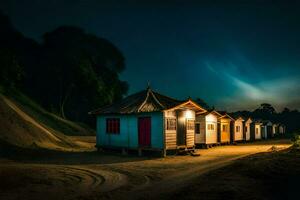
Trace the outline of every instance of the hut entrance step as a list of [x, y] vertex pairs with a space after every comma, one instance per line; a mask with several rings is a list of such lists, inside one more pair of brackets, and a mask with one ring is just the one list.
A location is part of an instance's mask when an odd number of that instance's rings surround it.
[[176, 150], [177, 152], [176, 151], [177, 155], [187, 155], [193, 153], [191, 152], [195, 152], [195, 149], [193, 148], [188, 148], [184, 147], [186, 148], [179, 148]]
[[190, 154], [193, 156], [200, 156], [200, 152], [195, 151], [191, 151]]

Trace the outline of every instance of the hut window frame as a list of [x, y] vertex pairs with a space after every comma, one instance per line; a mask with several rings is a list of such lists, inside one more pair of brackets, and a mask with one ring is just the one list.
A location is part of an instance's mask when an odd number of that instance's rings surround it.
[[236, 132], [240, 132], [241, 129], [240, 126], [236, 126]]
[[227, 128], [228, 125], [224, 124], [222, 126], [222, 130], [223, 132], [227, 132], [228, 131]]
[[212, 130], [213, 132], [214, 128], [214, 124], [210, 124], [212, 123], [208, 124], [207, 125], [207, 130]]
[[109, 134], [120, 134], [120, 118], [106, 118], [106, 133]]
[[194, 130], [195, 130], [195, 124], [194, 120], [192, 120], [188, 119], [187, 122], [186, 129], [191, 131]]
[[177, 123], [176, 125], [177, 121], [176, 118], [166, 118], [166, 130], [176, 130], [177, 128]]

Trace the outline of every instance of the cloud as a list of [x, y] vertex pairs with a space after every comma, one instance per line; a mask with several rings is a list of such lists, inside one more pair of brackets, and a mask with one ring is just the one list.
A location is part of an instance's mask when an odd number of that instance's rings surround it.
[[231, 75], [228, 75], [229, 79], [234, 83], [236, 92], [234, 92], [230, 98], [224, 99], [222, 103], [228, 108], [234, 110], [244, 108], [250, 108], [254, 109], [260, 104], [266, 102], [270, 103], [278, 109], [288, 106], [294, 108], [298, 108], [299, 104], [295, 104], [295, 102], [300, 102], [300, 88], [299, 81], [300, 83], [300, 78], [296, 76], [286, 77], [277, 79], [267, 80], [255, 84], [251, 84]]
[[[226, 83], [232, 85], [231, 90], [227, 95], [221, 97], [216, 106], [222, 109], [233, 110], [242, 110], [249, 109], [251, 110], [257, 108], [260, 104], [265, 102], [270, 103], [279, 110], [285, 107], [289, 107], [293, 109], [300, 109], [300, 75], [294, 75], [278, 77], [270, 79], [265, 78], [259, 81], [254, 82], [246, 81], [250, 79], [255, 80], [261, 79], [252, 74], [250, 74], [246, 77], [236, 72], [236, 66], [231, 63], [227, 64], [215, 66], [207, 62], [206, 65], [207, 69], [221, 78], [226, 80]], [[264, 74], [256, 72], [259, 77], [263, 76]]]

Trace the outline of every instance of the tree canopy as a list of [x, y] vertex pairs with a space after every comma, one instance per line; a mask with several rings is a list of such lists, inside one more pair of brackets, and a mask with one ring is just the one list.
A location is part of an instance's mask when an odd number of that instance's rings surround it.
[[0, 34], [1, 41], [0, 52], [0, 70], [1, 77], [0, 84], [7, 87], [14, 87], [21, 90], [26, 94], [30, 96], [49, 110], [56, 113], [65, 118], [77, 121], [86, 122], [90, 122], [90, 117], [86, 114], [94, 108], [108, 104], [120, 99], [127, 93], [128, 85], [126, 82], [120, 80], [119, 75], [125, 68], [125, 60], [120, 50], [109, 41], [92, 34], [87, 33], [81, 28], [69, 26], [62, 26], [52, 31], [45, 33], [41, 43], [25, 37], [13, 27], [9, 20], [6, 16], [0, 14], [0, 21], [1, 25]]

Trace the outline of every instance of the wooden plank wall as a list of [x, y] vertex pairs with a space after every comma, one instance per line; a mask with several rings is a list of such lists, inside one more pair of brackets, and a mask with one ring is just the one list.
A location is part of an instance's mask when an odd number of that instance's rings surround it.
[[169, 118], [178, 120], [176, 118], [176, 113], [173, 111], [166, 111], [164, 112], [165, 126], [165, 145], [166, 149], [176, 149], [177, 147], [177, 134], [176, 130], [166, 130], [166, 124], [167, 120], [165, 119]]

